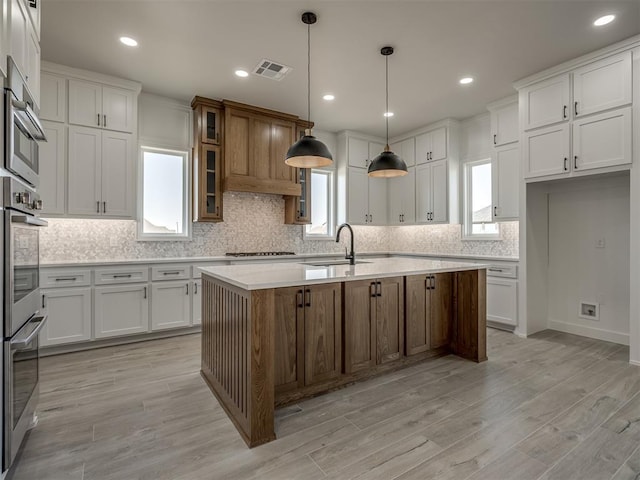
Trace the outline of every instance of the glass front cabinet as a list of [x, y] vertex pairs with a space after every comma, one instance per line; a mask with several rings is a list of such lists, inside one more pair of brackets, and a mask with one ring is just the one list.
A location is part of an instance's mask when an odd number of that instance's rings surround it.
[[222, 216], [221, 159], [221, 152], [220, 147], [213, 145], [201, 144], [195, 157], [194, 180], [194, 221], [201, 222], [215, 222], [223, 220]]

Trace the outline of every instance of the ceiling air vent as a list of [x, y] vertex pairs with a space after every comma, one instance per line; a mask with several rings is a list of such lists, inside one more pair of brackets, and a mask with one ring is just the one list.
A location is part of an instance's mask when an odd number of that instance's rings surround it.
[[281, 81], [293, 68], [267, 59], [262, 59], [258, 64], [253, 70], [252, 73], [256, 75], [278, 81]]

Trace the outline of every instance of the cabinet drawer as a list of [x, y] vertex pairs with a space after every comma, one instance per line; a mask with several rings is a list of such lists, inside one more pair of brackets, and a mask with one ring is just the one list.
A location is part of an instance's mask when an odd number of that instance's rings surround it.
[[494, 264], [487, 267], [487, 275], [493, 277], [517, 278], [517, 265], [498, 265]]
[[164, 280], [168, 280], [187, 279], [191, 278], [191, 269], [189, 265], [175, 264], [167, 264], [169, 265], [153, 266], [151, 268], [151, 277], [153, 281]]
[[88, 269], [49, 269], [43, 268], [41, 271], [40, 287], [43, 288], [67, 287], [74, 286], [89, 286], [91, 283], [91, 271]]
[[104, 268], [95, 270], [95, 285], [101, 285], [119, 284], [141, 282], [147, 282], [149, 277], [148, 267], [123, 267], [119, 268]]

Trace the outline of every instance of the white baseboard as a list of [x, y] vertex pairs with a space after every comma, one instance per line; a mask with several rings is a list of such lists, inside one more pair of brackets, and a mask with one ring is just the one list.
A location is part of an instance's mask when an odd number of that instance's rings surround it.
[[587, 337], [629, 346], [629, 335], [622, 333], [609, 330], [570, 323], [549, 320], [548, 325], [549, 329], [556, 330], [563, 332]]
[[631, 365], [638, 366], [640, 367], [640, 361], [632, 360], [629, 361], [629, 362]]

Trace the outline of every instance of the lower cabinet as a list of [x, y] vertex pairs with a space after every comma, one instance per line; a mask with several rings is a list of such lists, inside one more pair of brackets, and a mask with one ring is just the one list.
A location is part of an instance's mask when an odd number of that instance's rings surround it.
[[190, 295], [190, 280], [178, 281], [154, 282], [151, 286], [151, 330], [159, 330], [187, 326], [190, 324], [190, 311], [192, 299]]
[[517, 290], [517, 281], [512, 279], [495, 278], [491, 276], [487, 276], [487, 320], [511, 326], [517, 326], [517, 318], [518, 306], [517, 299], [518, 295]]
[[404, 277], [394, 277], [377, 280], [368, 280], [348, 282], [344, 283], [345, 321], [345, 372], [350, 373], [369, 368], [373, 366], [395, 360], [402, 356], [404, 348]]
[[451, 319], [453, 311], [453, 273], [441, 273], [432, 275], [416, 275], [406, 277], [406, 355], [412, 355], [450, 344]]
[[90, 286], [85, 288], [60, 288], [41, 290], [43, 313], [49, 317], [40, 334], [40, 342], [41, 346], [47, 346], [87, 341], [91, 339], [91, 323], [92, 316], [91, 307], [92, 299]]
[[203, 280], [199, 279], [192, 282], [192, 306], [191, 313], [192, 311], [191, 322], [192, 325], [201, 325], [202, 321], [202, 297], [201, 293], [202, 281]]
[[130, 284], [128, 285], [120, 285], [95, 287], [94, 319], [95, 323], [95, 338], [102, 338], [125, 335], [136, 333], [141, 333], [149, 331], [149, 306], [148, 285]]

